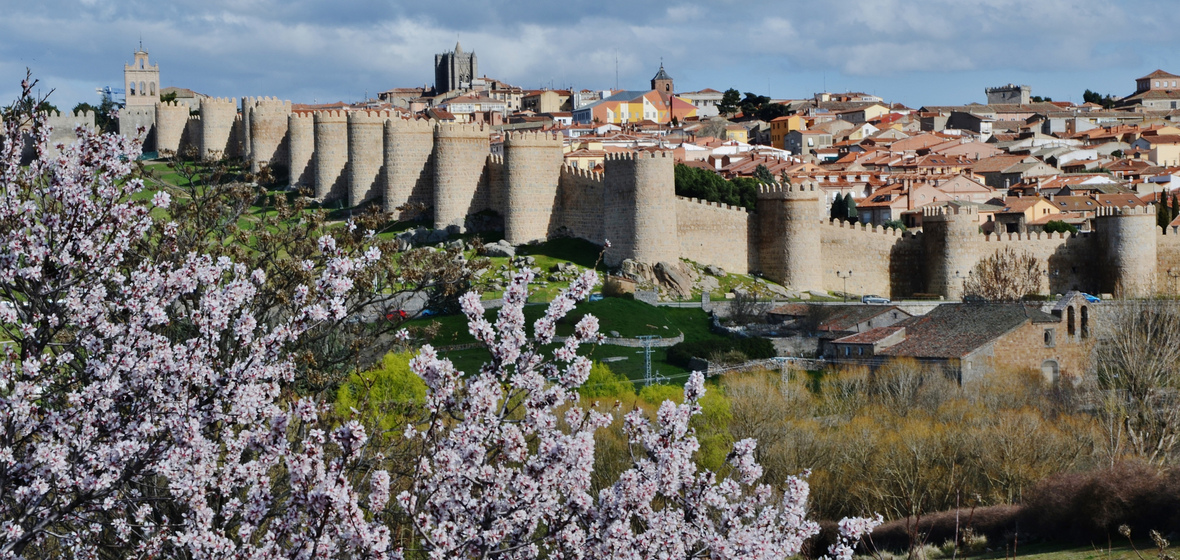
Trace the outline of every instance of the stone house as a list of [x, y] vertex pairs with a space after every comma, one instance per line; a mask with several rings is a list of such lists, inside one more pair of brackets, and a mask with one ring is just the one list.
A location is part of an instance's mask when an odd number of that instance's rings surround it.
[[814, 153], [820, 149], [832, 146], [833, 142], [833, 135], [829, 132], [818, 130], [797, 130], [787, 133], [785, 148], [793, 154], [801, 156]]
[[1048, 312], [1023, 303], [961, 303], [940, 305], [925, 315], [911, 317], [893, 324], [840, 338], [831, 342], [832, 359], [865, 364], [876, 367], [893, 358], [911, 358], [923, 363], [936, 366], [961, 383], [976, 380], [998, 369], [1028, 369], [1040, 371], [1050, 384], [1066, 378], [1076, 382], [1085, 374], [1093, 344], [1090, 305], [1079, 292], [1069, 292]]

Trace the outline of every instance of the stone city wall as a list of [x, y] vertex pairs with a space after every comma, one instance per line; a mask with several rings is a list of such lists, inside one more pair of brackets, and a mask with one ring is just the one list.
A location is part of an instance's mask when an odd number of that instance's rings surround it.
[[313, 158], [315, 147], [314, 116], [309, 113], [293, 113], [288, 116], [288, 135], [286, 140], [288, 148], [288, 167], [290, 186], [294, 188], [315, 188], [315, 174]]
[[[144, 151], [152, 151], [156, 149], [155, 107], [151, 106], [145, 107], [126, 107], [119, 110], [118, 125], [118, 133], [127, 137], [139, 137], [143, 143]], [[143, 132], [138, 131], [142, 126]]]
[[489, 131], [478, 125], [440, 124], [435, 131], [434, 155], [435, 159], [434, 188], [434, 227], [440, 230], [452, 225], [463, 227], [467, 216], [487, 207], [487, 201], [476, 199], [490, 150]]
[[598, 244], [602, 244], [605, 238], [604, 219], [605, 180], [602, 173], [565, 165], [560, 170], [558, 204], [556, 209], [558, 228], [562, 233]]
[[677, 229], [676, 234], [680, 249], [680, 257], [699, 263], [716, 265], [729, 272], [746, 274], [752, 269], [757, 269], [757, 263], [750, 260], [757, 255], [756, 247], [751, 247], [753, 225], [757, 223], [757, 218], [743, 208], [691, 198], [677, 197], [676, 208]]
[[325, 203], [343, 201], [347, 204], [348, 190], [348, 136], [347, 115], [342, 111], [321, 111], [314, 113], [314, 144], [313, 161], [315, 181], [314, 186], [315, 198]]
[[57, 146], [73, 144], [77, 139], [76, 127], [81, 126], [91, 131], [95, 130], [95, 118], [93, 112], [85, 111], [79, 113], [69, 112], [63, 113], [54, 111], [46, 113], [46, 125], [51, 127], [48, 150], [48, 154], [51, 158], [59, 153]]
[[409, 204], [421, 207], [430, 207], [433, 203], [434, 173], [433, 157], [434, 137], [434, 124], [428, 120], [408, 120], [393, 117], [385, 123], [384, 128], [383, 184], [385, 188], [383, 200], [383, 211], [395, 214], [397, 219], [411, 219], [417, 217], [408, 212], [397, 210]]
[[385, 189], [383, 185], [384, 135], [385, 122], [392, 116], [389, 111], [349, 111], [347, 115], [348, 168], [348, 206], [358, 206], [367, 201], [377, 199], [383, 196]]
[[215, 159], [235, 155], [238, 145], [234, 136], [235, 124], [239, 123], [237, 101], [231, 98], [211, 98], [203, 99], [200, 110], [201, 124], [201, 139], [200, 158], [205, 159]]
[[155, 104], [156, 138], [156, 148], [162, 155], [169, 152], [173, 154], [183, 155], [182, 151], [182, 142], [185, 138], [185, 133], [190, 121], [190, 109], [185, 105], [178, 104], [173, 102]]
[[272, 168], [277, 165], [286, 166], [288, 162], [288, 128], [292, 105], [290, 101], [284, 101], [272, 97], [258, 98], [243, 98], [243, 126], [247, 141], [242, 143], [247, 149], [251, 172], [258, 173], [263, 167]]
[[510, 132], [504, 141], [505, 191], [496, 197], [503, 201], [504, 239], [513, 244], [546, 239], [553, 229], [563, 160], [561, 136], [546, 132]]
[[612, 243], [612, 249], [607, 252], [604, 258], [608, 266], [615, 266], [627, 259], [648, 263], [676, 262], [681, 251], [676, 236], [676, 201], [673, 170], [673, 155], [670, 151], [607, 154], [604, 166], [605, 185], [604, 210], [604, 222], [605, 238]]
[[[912, 295], [913, 291], [902, 289], [896, 285], [895, 278], [899, 273], [904, 276], [912, 275], [921, 268], [905, 268], [915, 259], [914, 250], [920, 251], [920, 239], [913, 233], [863, 224], [850, 224], [837, 220], [826, 220], [819, 223], [822, 260], [821, 281], [824, 291], [847, 291], [854, 294], [874, 294], [892, 298]], [[848, 275], [847, 282], [841, 277]]]

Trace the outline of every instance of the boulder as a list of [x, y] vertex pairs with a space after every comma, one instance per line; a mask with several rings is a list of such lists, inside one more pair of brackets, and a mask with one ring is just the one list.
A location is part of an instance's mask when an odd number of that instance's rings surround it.
[[707, 265], [704, 270], [706, 274], [717, 277], [726, 277], [727, 273], [721, 268], [717, 266], [713, 265]]
[[495, 243], [484, 245], [484, 255], [491, 257], [504, 257], [515, 258], [515, 248], [511, 245], [503, 241], [499, 241]]
[[679, 263], [673, 264], [664, 261], [660, 261], [654, 268], [655, 273], [659, 284], [670, 296], [677, 297], [689, 297], [692, 293], [693, 282], [690, 276]]
[[704, 292], [709, 292], [718, 290], [720, 287], [720, 282], [714, 277], [710, 276], [706, 276], [701, 278], [697, 285]]

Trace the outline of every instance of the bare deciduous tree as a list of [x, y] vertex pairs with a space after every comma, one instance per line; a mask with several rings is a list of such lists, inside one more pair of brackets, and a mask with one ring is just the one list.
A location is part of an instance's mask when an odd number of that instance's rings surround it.
[[1009, 246], [998, 250], [992, 255], [978, 262], [964, 282], [963, 291], [965, 298], [973, 298], [996, 302], [1005, 302], [1018, 301], [1026, 295], [1039, 293], [1042, 272], [1039, 260], [1027, 252], [1018, 253]]
[[1163, 466], [1169, 463], [1180, 437], [1180, 304], [1172, 301], [1148, 300], [1121, 302], [1107, 306], [1098, 325], [1099, 338], [1096, 362], [1100, 387], [1107, 390], [1107, 398], [1103, 399], [1103, 410], [1114, 426], [1121, 419], [1121, 431], [1127, 451], [1155, 465]]

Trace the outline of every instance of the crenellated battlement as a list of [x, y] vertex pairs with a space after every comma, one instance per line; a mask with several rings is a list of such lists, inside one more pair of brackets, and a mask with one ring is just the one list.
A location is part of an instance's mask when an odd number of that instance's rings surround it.
[[999, 233], [981, 234], [984, 242], [1030, 242], [1047, 241], [1058, 242], [1070, 239], [1076, 236], [1083, 237], [1088, 234], [1071, 234], [1067, 232], [1025, 232], [1023, 233]]
[[408, 119], [397, 117], [399, 118], [391, 118], [388, 123], [392, 130], [397, 133], [403, 132], [431, 134], [435, 131], [435, 122], [425, 119]]
[[514, 146], [531, 146], [551, 148], [555, 147], [559, 148], [562, 144], [562, 137], [558, 134], [546, 131], [541, 132], [535, 131], [525, 131], [523, 132], [510, 132], [504, 136], [504, 144]]
[[589, 169], [578, 168], [568, 164], [563, 164], [561, 172], [564, 175], [575, 177], [592, 181], [599, 182], [603, 182], [603, 173], [594, 171]]
[[922, 213], [924, 220], [927, 218], [945, 218], [951, 216], [973, 217], [977, 214], [974, 208], [965, 206], [957, 207], [944, 206], [942, 207], [928, 207], [922, 208]]
[[1148, 205], [1140, 207], [1132, 207], [1122, 206], [1124, 207], [1108, 206], [1098, 207], [1096, 210], [1096, 217], [1102, 218], [1109, 217], [1143, 215], [1155, 215], [1155, 205]]
[[439, 123], [435, 130], [436, 135], [442, 137], [477, 137], [482, 136], [486, 138], [490, 133], [490, 129], [485, 129], [484, 125], [480, 124]]
[[347, 123], [348, 115], [349, 111], [337, 110], [325, 110], [321, 111], [316, 111], [312, 114], [316, 123], [323, 122]]
[[219, 105], [232, 105], [236, 110], [238, 103], [238, 99], [226, 97], [225, 98], [219, 97], [206, 97], [201, 100], [202, 108], [207, 104], [216, 106]]
[[769, 200], [802, 199], [819, 199], [821, 192], [817, 183], [813, 181], [805, 181], [798, 184], [786, 183], [788, 184], [774, 183], [760, 183], [758, 186], [757, 198]]
[[674, 159], [673, 152], [666, 150], [648, 151], [644, 150], [642, 151], [620, 152], [610, 152], [605, 155], [605, 161], [632, 161], [662, 159]]
[[693, 197], [687, 197], [677, 196], [677, 199], [712, 208], [723, 210], [746, 213], [750, 213], [753, 211], [741, 206], [734, 206], [723, 203], [704, 200]]
[[356, 111], [347, 111], [347, 119], [349, 123], [382, 124], [391, 118], [392, 114], [390, 111], [382, 110], [360, 110]]
[[880, 235], [895, 238], [913, 238], [920, 234], [922, 230], [910, 231], [902, 231], [898, 229], [875, 225], [876, 224], [851, 223], [841, 220], [828, 218], [820, 221], [820, 223], [823, 227], [846, 230], [853, 232], [860, 232], [873, 235]]

